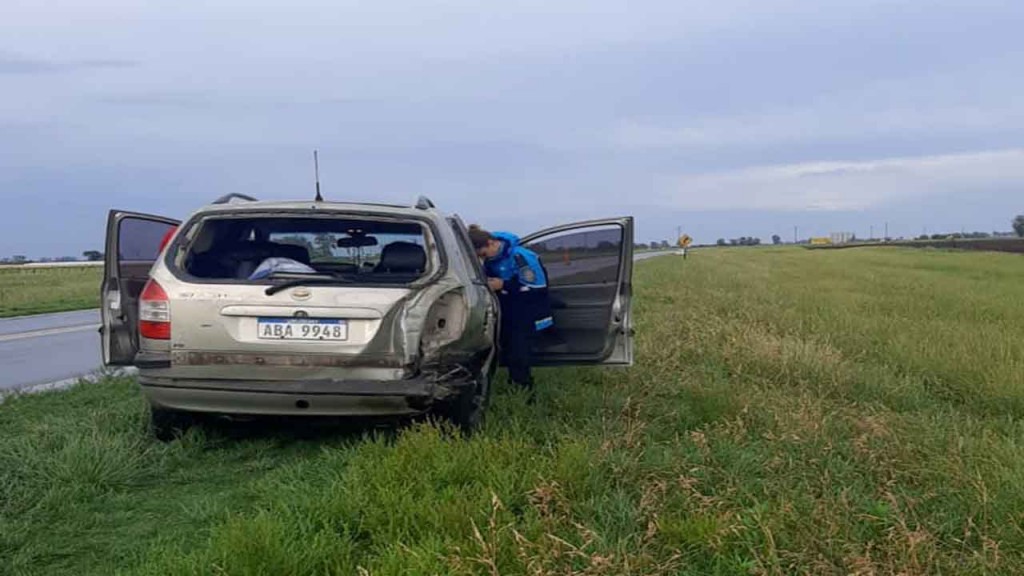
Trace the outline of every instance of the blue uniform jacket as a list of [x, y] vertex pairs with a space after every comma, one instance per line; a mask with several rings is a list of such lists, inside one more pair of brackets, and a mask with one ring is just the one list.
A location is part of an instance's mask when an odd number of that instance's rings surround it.
[[[548, 282], [547, 273], [539, 257], [532, 251], [520, 245], [518, 236], [510, 233], [499, 232], [492, 235], [503, 244], [500, 254], [485, 261], [485, 269], [487, 276], [502, 279], [505, 285], [498, 295], [506, 315], [531, 322], [534, 330], [541, 331], [554, 325], [548, 294]], [[507, 322], [514, 319], [506, 317], [504, 321]]]

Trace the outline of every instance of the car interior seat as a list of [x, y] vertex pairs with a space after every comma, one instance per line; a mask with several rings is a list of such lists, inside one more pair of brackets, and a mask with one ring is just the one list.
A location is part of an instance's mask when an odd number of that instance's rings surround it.
[[191, 275], [203, 278], [212, 278], [231, 275], [226, 269], [222, 260], [223, 255], [220, 251], [215, 249], [217, 235], [215, 229], [209, 226], [203, 226], [192, 243], [187, 269]]
[[289, 258], [297, 261], [308, 266], [311, 262], [311, 258], [309, 251], [306, 247], [294, 244], [276, 243], [271, 242], [270, 245], [274, 256]]
[[237, 243], [230, 248], [230, 253], [236, 264], [234, 278], [247, 279], [265, 259], [273, 257], [280, 257], [293, 259], [303, 264], [309, 265], [311, 260], [308, 250], [302, 246], [265, 241], [251, 240]]
[[426, 262], [426, 252], [421, 245], [410, 242], [393, 242], [385, 246], [382, 251], [380, 261], [374, 269], [374, 273], [390, 273], [419, 274], [425, 270]]

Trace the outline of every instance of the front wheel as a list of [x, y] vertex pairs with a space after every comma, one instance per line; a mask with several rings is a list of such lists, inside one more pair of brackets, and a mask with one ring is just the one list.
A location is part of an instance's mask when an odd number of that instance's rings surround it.
[[176, 439], [184, 435], [195, 423], [194, 418], [188, 413], [151, 407], [151, 411], [150, 429], [155, 438], [163, 442], [168, 442]]

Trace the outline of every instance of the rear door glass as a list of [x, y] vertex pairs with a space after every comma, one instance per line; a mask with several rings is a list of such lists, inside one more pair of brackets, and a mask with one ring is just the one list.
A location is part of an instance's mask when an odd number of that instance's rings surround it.
[[129, 217], [121, 220], [119, 224], [118, 239], [118, 256], [121, 261], [138, 262], [151, 262], [156, 260], [162, 246], [162, 242], [168, 234], [176, 226], [163, 222]]
[[623, 238], [623, 231], [621, 227], [609, 225], [568, 231], [528, 243], [528, 247], [540, 256], [548, 272], [549, 282], [552, 287], [567, 285], [590, 284], [608, 284], [617, 283], [620, 275], [621, 249]]

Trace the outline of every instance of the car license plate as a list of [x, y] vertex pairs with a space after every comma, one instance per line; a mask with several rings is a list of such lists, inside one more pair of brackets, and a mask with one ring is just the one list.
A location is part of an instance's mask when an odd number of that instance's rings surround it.
[[336, 319], [307, 319], [285, 318], [258, 318], [257, 333], [259, 339], [294, 340], [314, 340], [343, 341], [348, 339], [348, 325], [346, 320]]

